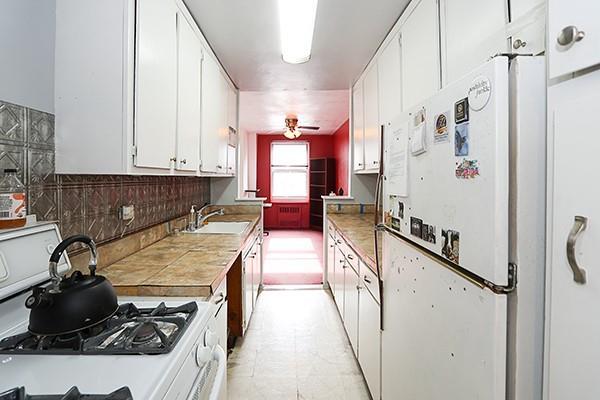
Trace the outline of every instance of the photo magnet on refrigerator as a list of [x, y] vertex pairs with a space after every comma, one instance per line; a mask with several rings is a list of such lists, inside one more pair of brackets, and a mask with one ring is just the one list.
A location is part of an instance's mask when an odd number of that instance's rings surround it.
[[457, 163], [457, 167], [455, 173], [456, 178], [461, 179], [473, 179], [480, 175], [479, 170], [478, 160], [473, 160], [463, 159], [463, 162]]
[[435, 143], [443, 143], [449, 141], [448, 126], [448, 117], [449, 113], [448, 112], [437, 115], [435, 118], [434, 142]]
[[411, 217], [411, 235], [416, 236], [420, 238], [422, 237], [422, 230], [423, 222], [420, 218]]
[[490, 81], [487, 77], [483, 76], [477, 76], [472, 82], [469, 89], [468, 96], [468, 103], [469, 107], [475, 111], [479, 111], [483, 109], [487, 104], [491, 96], [491, 85]]
[[470, 123], [466, 122], [455, 126], [455, 156], [467, 156], [469, 153], [469, 124]]
[[455, 119], [455, 123], [457, 124], [468, 121], [469, 119], [469, 102], [468, 98], [464, 98], [455, 103], [454, 109]]
[[458, 231], [442, 229], [442, 238], [443, 240], [441, 252], [444, 257], [455, 264], [459, 264], [460, 238], [460, 234]]
[[435, 244], [436, 242], [436, 227], [432, 225], [424, 224], [422, 226], [422, 234], [421, 239], [427, 242]]

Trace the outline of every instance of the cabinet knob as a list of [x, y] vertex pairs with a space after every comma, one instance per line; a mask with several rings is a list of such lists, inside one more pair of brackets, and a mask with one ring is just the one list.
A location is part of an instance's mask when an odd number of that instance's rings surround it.
[[363, 166], [363, 163], [358, 163], [358, 166]]
[[179, 161], [181, 162], [179, 163], [183, 164], [187, 164], [187, 160], [185, 159], [183, 159]]
[[354, 260], [354, 257], [350, 254], [348, 254], [347, 257], [349, 260]]
[[374, 163], [375, 165], [380, 163], [378, 162], [380, 161], [373, 161], [373, 165]]
[[364, 288], [360, 285], [358, 285], [357, 284], [356, 289], [360, 291], [361, 290]]
[[518, 48], [522, 48], [526, 47], [527, 44], [528, 43], [520, 39], [516, 39], [513, 43], [513, 48], [516, 50], [520, 49]]
[[177, 158], [175, 157], [173, 157], [169, 159], [169, 161], [174, 162], [178, 161], [177, 160]]
[[224, 168], [220, 165], [215, 166], [219, 169], [220, 169]]
[[585, 36], [585, 31], [579, 31], [576, 26], [571, 25], [562, 29], [560, 33], [557, 38], [557, 43], [561, 46], [566, 50], [573, 46], [577, 42], [581, 41]]

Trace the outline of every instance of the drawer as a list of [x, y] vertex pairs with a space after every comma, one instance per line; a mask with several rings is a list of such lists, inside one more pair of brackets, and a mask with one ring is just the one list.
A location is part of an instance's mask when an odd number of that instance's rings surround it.
[[369, 291], [379, 305], [380, 298], [379, 293], [379, 284], [378, 279], [375, 272], [372, 271], [372, 269], [361, 261], [360, 278], [361, 276], [361, 284]]
[[333, 237], [335, 237], [335, 229], [332, 223], [328, 221], [327, 225], [328, 227], [328, 234]]

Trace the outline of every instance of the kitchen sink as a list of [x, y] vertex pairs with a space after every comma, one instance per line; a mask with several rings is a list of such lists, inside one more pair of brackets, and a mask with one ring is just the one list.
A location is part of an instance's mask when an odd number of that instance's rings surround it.
[[209, 222], [209, 223], [193, 231], [187, 231], [187, 233], [204, 234], [236, 234], [238, 235], [245, 231], [250, 222]]

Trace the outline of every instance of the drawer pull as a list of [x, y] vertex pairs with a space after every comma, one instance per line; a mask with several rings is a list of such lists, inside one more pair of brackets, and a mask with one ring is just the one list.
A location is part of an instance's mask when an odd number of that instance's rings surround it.
[[372, 281], [366, 274], [363, 278], [366, 283], [371, 284], [372, 282]]
[[349, 260], [354, 260], [354, 257], [350, 254], [348, 254], [347, 257]]

